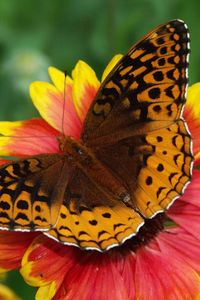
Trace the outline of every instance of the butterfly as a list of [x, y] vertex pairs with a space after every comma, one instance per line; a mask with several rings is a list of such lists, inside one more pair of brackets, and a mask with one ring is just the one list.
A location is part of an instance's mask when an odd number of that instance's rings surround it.
[[63, 244], [77, 246], [83, 249], [105, 251], [122, 244], [128, 239], [136, 235], [148, 219], [152, 219], [160, 213], [165, 212], [184, 191], [191, 178], [192, 163], [193, 159], [191, 137], [186, 123], [183, 117], [183, 110], [186, 100], [188, 60], [189, 54], [189, 34], [186, 24], [179, 20], [174, 20], [158, 27], [146, 35], [128, 51], [117, 64], [101, 85], [87, 113], [83, 126], [80, 141], [67, 136], [61, 138], [61, 145], [62, 153], [36, 155], [7, 163], [0, 168], [0, 229], [19, 231], [40, 231]]

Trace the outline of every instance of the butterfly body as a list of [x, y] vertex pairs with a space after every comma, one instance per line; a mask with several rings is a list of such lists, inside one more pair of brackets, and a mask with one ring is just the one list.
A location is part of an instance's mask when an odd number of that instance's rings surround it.
[[[65, 154], [67, 159], [71, 165], [71, 169], [73, 168], [80, 169], [83, 174], [88, 177], [89, 180], [93, 182], [98, 189], [99, 189], [109, 198], [117, 200], [123, 200], [127, 201], [130, 197], [126, 188], [125, 182], [123, 185], [123, 180], [119, 178], [100, 161], [96, 156], [92, 149], [84, 145], [83, 142], [74, 139], [70, 137], [65, 137], [63, 143], [62, 141], [63, 147], [63, 151]], [[86, 203], [89, 205], [91, 203]]]
[[186, 123], [182, 115], [183, 110], [186, 99], [188, 58], [189, 52], [189, 34], [186, 24], [178, 19], [158, 27], [145, 36], [124, 55], [107, 77], [102, 84], [87, 113], [83, 126], [80, 140], [62, 136], [59, 140], [60, 148], [62, 153], [37, 155], [9, 163], [0, 167], [0, 228], [10, 230], [32, 231], [37, 230], [64, 244], [77, 246], [83, 249], [94, 249], [100, 251], [104, 251], [120, 245], [137, 234], [146, 221], [167, 210], [178, 197], [183, 193], [191, 178], [193, 157], [191, 137]]

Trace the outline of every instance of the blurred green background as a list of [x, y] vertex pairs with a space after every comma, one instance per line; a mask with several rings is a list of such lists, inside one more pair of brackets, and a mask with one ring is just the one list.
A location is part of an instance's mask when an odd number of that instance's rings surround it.
[[[123, 53], [143, 35], [158, 25], [175, 18], [183, 19], [188, 24], [191, 35], [191, 51], [189, 76], [191, 84], [200, 80], [200, 14], [200, 0], [169, 0], [165, 1], [157, 0], [73, 0], [17, 0], [0, 1], [0, 120], [16, 120], [29, 118], [38, 115], [31, 103], [29, 95], [29, 84], [35, 80], [48, 80], [47, 67], [51, 65], [57, 67], [70, 73], [77, 60], [83, 59], [93, 67], [99, 76], [112, 56], [117, 53]], [[22, 299], [34, 299], [35, 289], [27, 286], [16, 272], [11, 272], [7, 279], [6, 283], [13, 288]]]

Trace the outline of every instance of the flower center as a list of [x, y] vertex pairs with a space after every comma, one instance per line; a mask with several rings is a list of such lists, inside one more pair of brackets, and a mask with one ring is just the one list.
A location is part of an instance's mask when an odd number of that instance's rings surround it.
[[167, 227], [172, 224], [169, 219], [166, 215], [165, 213], [160, 213], [151, 219], [146, 219], [144, 224], [139, 231], [136, 236], [135, 236], [129, 240], [128, 240], [120, 247], [124, 247], [124, 249], [128, 249], [133, 251], [135, 252], [141, 247], [148, 244], [150, 241], [158, 235], [160, 231], [162, 231]]

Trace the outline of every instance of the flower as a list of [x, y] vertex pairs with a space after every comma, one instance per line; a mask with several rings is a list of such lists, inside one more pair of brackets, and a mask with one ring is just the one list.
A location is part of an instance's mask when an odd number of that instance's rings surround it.
[[15, 294], [13, 291], [3, 284], [0, 283], [0, 300], [20, 300], [20, 298], [16, 295]]
[[[36, 295], [37, 300], [43, 299], [66, 300], [74, 299], [79, 300], [101, 300], [105, 299], [118, 300], [176, 300], [192, 300], [200, 298], [200, 257], [199, 253], [200, 241], [200, 204], [199, 200], [200, 184], [200, 171], [196, 168], [193, 173], [193, 179], [183, 196], [174, 203], [166, 214], [167, 218], [164, 224], [164, 228], [152, 238], [144, 241], [137, 236], [139, 245], [136, 250], [130, 239], [123, 245], [102, 254], [95, 251], [84, 251], [71, 246], [65, 246], [50, 239], [41, 233], [0, 232], [0, 267], [6, 270], [19, 269], [22, 275], [27, 283], [38, 288]], [[31, 85], [30, 92], [32, 99], [42, 118], [17, 122], [0, 122], [0, 155], [15, 156], [19, 157], [44, 153], [56, 153], [60, 151], [58, 138], [61, 132], [79, 139], [83, 121], [100, 84], [93, 70], [84, 61], [79, 61], [73, 70], [71, 78], [55, 68], [49, 68], [49, 73], [53, 83], [36, 82]], [[184, 114], [193, 137], [195, 158], [197, 163], [200, 156], [199, 121], [200, 104], [196, 100], [200, 94], [199, 85], [194, 85], [189, 89], [187, 105]], [[105, 70], [102, 79], [103, 80], [121, 56], [119, 55], [114, 57]], [[157, 227], [156, 217], [151, 223], [151, 228]]]
[[1, 282], [3, 281], [7, 278], [6, 277], [7, 274], [6, 274], [4, 269], [0, 269], [0, 300], [20, 300], [20, 298], [8, 287], [4, 284]]

